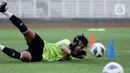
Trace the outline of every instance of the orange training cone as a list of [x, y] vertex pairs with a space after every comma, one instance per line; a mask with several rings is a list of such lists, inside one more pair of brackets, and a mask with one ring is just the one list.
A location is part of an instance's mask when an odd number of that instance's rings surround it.
[[91, 34], [90, 45], [90, 50], [92, 46], [95, 42], [94, 34]]

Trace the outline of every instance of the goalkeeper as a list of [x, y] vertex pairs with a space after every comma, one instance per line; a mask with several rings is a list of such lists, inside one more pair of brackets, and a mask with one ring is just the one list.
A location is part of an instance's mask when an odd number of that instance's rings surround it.
[[44, 40], [35, 32], [34, 32], [25, 26], [25, 24], [17, 17], [11, 13], [7, 11], [8, 7], [7, 6], [7, 2], [4, 2], [4, 0], [0, 6], [0, 12], [9, 18], [9, 19], [19, 30], [23, 35], [24, 36], [28, 46], [28, 49], [24, 51], [20, 52], [17, 51], [13, 49], [0, 44], [0, 50], [10, 57], [21, 60], [21, 61], [26, 62], [31, 62], [48, 61], [65, 60], [71, 60], [71, 56], [72, 57], [83, 59], [84, 57], [85, 54], [86, 56], [86, 51], [84, 50], [83, 49], [87, 47], [88, 41], [83, 34], [81, 35], [77, 35], [71, 43], [70, 40], [66, 39], [64, 39], [56, 43], [50, 43]]

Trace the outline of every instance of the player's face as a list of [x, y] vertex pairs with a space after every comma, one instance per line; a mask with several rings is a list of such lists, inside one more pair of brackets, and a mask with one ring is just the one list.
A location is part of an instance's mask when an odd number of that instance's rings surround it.
[[77, 52], [75, 51], [80, 51], [85, 47], [83, 43], [80, 41], [79, 42], [79, 43], [75, 49], [74, 51]]

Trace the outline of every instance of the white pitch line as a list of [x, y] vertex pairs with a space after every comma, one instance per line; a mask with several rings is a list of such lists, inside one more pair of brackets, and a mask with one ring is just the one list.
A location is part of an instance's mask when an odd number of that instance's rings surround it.
[[106, 31], [106, 29], [104, 28], [89, 28], [91, 29], [87, 29], [87, 31]]

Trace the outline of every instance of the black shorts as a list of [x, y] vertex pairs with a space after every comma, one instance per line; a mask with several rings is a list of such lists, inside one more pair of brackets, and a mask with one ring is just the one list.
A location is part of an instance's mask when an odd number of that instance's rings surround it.
[[41, 61], [43, 59], [42, 54], [43, 54], [44, 42], [38, 34], [37, 33], [31, 43], [27, 43], [29, 47], [28, 46], [28, 50], [25, 51], [31, 52], [30, 53], [32, 57], [32, 60], [30, 61], [34, 62]]

